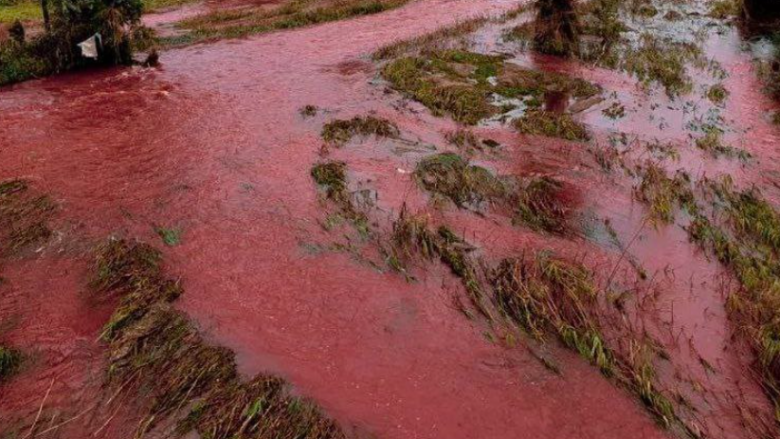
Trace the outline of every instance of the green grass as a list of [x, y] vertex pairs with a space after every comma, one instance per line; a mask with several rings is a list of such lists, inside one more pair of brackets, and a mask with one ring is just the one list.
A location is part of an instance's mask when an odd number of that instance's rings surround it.
[[627, 50], [620, 64], [622, 69], [634, 75], [638, 80], [646, 85], [656, 83], [663, 87], [671, 98], [689, 92], [692, 88], [692, 81], [687, 72], [687, 64], [701, 58], [701, 51], [698, 47], [689, 44], [677, 43], [656, 38], [652, 34], [646, 33], [641, 36], [639, 46], [631, 50]]
[[338, 2], [331, 2], [315, 0], [292, 0], [277, 8], [269, 10], [264, 8], [217, 11], [184, 20], [177, 25], [180, 29], [190, 31], [187, 35], [160, 39], [163, 44], [171, 46], [180, 46], [205, 41], [245, 37], [250, 35], [308, 26], [360, 16], [379, 13], [405, 5], [410, 0], [345, 0]]
[[39, 2], [24, 0], [14, 2], [4, 3], [0, 0], [0, 23], [5, 23], [10, 24], [16, 20], [25, 21], [35, 21], [42, 20], [42, 14], [40, 4]]
[[720, 130], [710, 129], [705, 132], [704, 136], [697, 138], [695, 142], [696, 147], [709, 153], [712, 157], [717, 158], [721, 156], [732, 158], [736, 157], [744, 161], [748, 160], [752, 157], [747, 151], [724, 144], [722, 140], [722, 136]]
[[715, 104], [719, 105], [723, 103], [727, 98], [729, 94], [728, 90], [723, 85], [719, 83], [712, 86], [708, 89], [706, 95], [709, 100]]

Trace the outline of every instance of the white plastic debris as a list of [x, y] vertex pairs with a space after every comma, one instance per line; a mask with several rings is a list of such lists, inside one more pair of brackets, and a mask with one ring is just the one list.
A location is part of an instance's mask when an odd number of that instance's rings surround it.
[[83, 58], [98, 59], [98, 48], [102, 43], [101, 35], [97, 33], [90, 37], [86, 40], [78, 44], [78, 46], [81, 50], [81, 54]]

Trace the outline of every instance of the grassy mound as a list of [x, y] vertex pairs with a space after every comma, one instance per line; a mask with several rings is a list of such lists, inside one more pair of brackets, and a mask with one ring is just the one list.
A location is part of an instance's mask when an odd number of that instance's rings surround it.
[[335, 120], [328, 123], [323, 127], [321, 135], [324, 141], [338, 146], [348, 143], [354, 136], [371, 136], [391, 138], [398, 137], [400, 133], [398, 127], [393, 123], [385, 119], [368, 116], [363, 117], [357, 116], [348, 120]]
[[136, 432], [141, 436], [168, 418], [176, 420], [176, 431], [182, 435], [194, 430], [202, 437], [221, 439], [240, 437], [287, 437], [319, 439], [345, 437], [338, 425], [326, 416], [310, 400], [292, 395], [289, 387], [281, 378], [261, 374], [248, 382], [241, 381], [237, 371], [233, 354], [227, 349], [207, 344], [186, 316], [169, 305], [182, 291], [178, 283], [164, 276], [161, 269], [161, 254], [149, 245], [121, 240], [110, 240], [98, 248], [92, 284], [101, 293], [121, 295], [120, 305], [105, 328], [103, 338], [108, 344], [108, 381], [111, 386], [133, 386], [144, 398], [143, 419]]

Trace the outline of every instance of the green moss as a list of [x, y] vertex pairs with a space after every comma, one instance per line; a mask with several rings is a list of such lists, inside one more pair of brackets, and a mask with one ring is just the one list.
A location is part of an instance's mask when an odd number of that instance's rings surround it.
[[551, 112], [543, 110], [529, 110], [520, 118], [515, 121], [515, 127], [521, 133], [531, 135], [538, 135], [550, 137], [556, 137], [572, 141], [587, 141], [590, 137], [589, 133], [583, 125], [573, 120], [569, 114]]
[[458, 155], [453, 153], [443, 153], [425, 158], [418, 164], [414, 175], [421, 187], [431, 192], [445, 196], [451, 200], [458, 206], [475, 205], [497, 199], [505, 194], [505, 189], [502, 183], [486, 169], [470, 164]]
[[362, 117], [357, 116], [349, 120], [335, 120], [328, 123], [324, 126], [321, 135], [324, 141], [337, 145], [342, 145], [348, 142], [355, 136], [372, 136], [392, 138], [398, 137], [400, 133], [398, 127], [393, 123], [385, 119], [369, 116]]
[[158, 235], [166, 246], [175, 246], [181, 244], [181, 235], [182, 231], [178, 228], [173, 228], [157, 227], [155, 230]]
[[35, 1], [23, 0], [8, 2], [0, 2], [0, 23], [12, 23], [17, 20], [23, 21], [42, 20], [41, 4]]

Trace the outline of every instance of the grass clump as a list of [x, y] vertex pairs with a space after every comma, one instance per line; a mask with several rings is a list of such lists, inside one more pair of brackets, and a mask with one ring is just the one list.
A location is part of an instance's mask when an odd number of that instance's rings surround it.
[[591, 138], [585, 126], [577, 122], [568, 114], [562, 113], [558, 113], [537, 109], [528, 111], [520, 118], [515, 121], [515, 128], [521, 133], [531, 135], [537, 135], [560, 138], [572, 141], [586, 141]]
[[692, 44], [678, 43], [660, 40], [649, 34], [643, 34], [640, 39], [640, 43], [638, 47], [628, 52], [621, 63], [622, 69], [633, 74], [646, 85], [655, 82], [663, 86], [668, 96], [673, 97], [689, 92], [692, 87], [691, 79], [687, 73], [686, 64], [701, 57], [701, 50]]
[[[451, 63], [441, 54], [434, 54], [430, 58], [414, 57], [401, 58], [391, 62], [382, 69], [383, 77], [389, 81], [395, 89], [407, 94], [427, 107], [437, 116], [447, 114], [460, 123], [472, 125], [494, 113], [495, 109], [488, 103], [489, 89], [486, 85], [475, 84], [468, 79], [477, 71], [469, 69], [467, 76], [459, 75], [452, 67]], [[492, 67], [488, 64], [483, 66], [482, 72], [487, 72]], [[466, 62], [470, 59], [464, 58]]]
[[602, 90], [598, 86], [579, 78], [574, 78], [564, 74], [553, 72], [529, 70], [511, 65], [506, 65], [498, 79], [499, 87], [496, 92], [508, 97], [515, 97], [523, 95], [540, 98], [549, 93], [559, 93], [566, 94], [578, 99], [585, 99], [599, 94]]
[[105, 340], [111, 340], [126, 327], [133, 324], [142, 318], [152, 305], [160, 303], [171, 303], [183, 293], [179, 283], [163, 277], [161, 269], [162, 255], [157, 249], [145, 244], [118, 239], [111, 239], [97, 247], [95, 259], [94, 274], [91, 284], [95, 290], [106, 293], [110, 292], [117, 293], [121, 298], [118, 306], [105, 326], [102, 335]]
[[451, 200], [459, 207], [471, 205], [477, 205], [497, 199], [505, 195], [505, 188], [500, 180], [484, 168], [475, 165], [471, 165], [459, 155], [452, 153], [443, 153], [428, 157], [419, 162], [414, 173], [416, 179], [422, 188], [428, 191], [445, 196]]
[[516, 220], [526, 224], [534, 230], [560, 234], [565, 233], [567, 229], [568, 209], [562, 198], [563, 183], [549, 177], [541, 177], [530, 181], [517, 195]]
[[400, 132], [397, 126], [393, 123], [385, 119], [372, 116], [367, 116], [363, 117], [357, 116], [347, 120], [335, 120], [328, 123], [324, 126], [322, 131], [321, 136], [326, 142], [336, 145], [343, 145], [350, 141], [354, 136], [369, 136], [373, 135], [379, 137], [395, 138], [399, 136]]
[[606, 376], [613, 378], [636, 394], [665, 427], [680, 424], [671, 401], [655, 385], [655, 371], [652, 364], [651, 350], [645, 345], [632, 340], [627, 353], [620, 353], [610, 348], [597, 315], [600, 291], [595, 285], [591, 272], [583, 266], [555, 258], [543, 251], [532, 256], [505, 259], [492, 271], [490, 279], [493, 289], [495, 303], [501, 313], [537, 339], [542, 340], [551, 335], [594, 365]]
[[8, 379], [18, 371], [23, 361], [23, 355], [19, 350], [0, 345], [0, 384], [3, 381]]
[[643, 168], [638, 169], [642, 179], [639, 185], [634, 187], [634, 196], [639, 200], [649, 205], [650, 210], [649, 217], [653, 222], [669, 223], [673, 222], [675, 210], [678, 205], [686, 207], [692, 214], [695, 210], [695, 197], [691, 189], [690, 178], [684, 171], [678, 171], [671, 179], [657, 163], [650, 162]]
[[[461, 281], [472, 304], [480, 314], [492, 321], [493, 317], [487, 302], [487, 298], [480, 281], [478, 266], [469, 255], [473, 248], [446, 226], [441, 226], [434, 232], [429, 225], [428, 217], [420, 215], [410, 215], [404, 205], [398, 219], [393, 223], [392, 246], [392, 255], [397, 264], [401, 265], [418, 254], [429, 260], [436, 257], [451, 270]], [[469, 312], [464, 308], [463, 312], [470, 316]]]
[[178, 434], [184, 435], [194, 430], [202, 437], [225, 439], [239, 437], [288, 437], [320, 439], [345, 437], [338, 425], [322, 414], [312, 402], [292, 395], [287, 384], [279, 378], [261, 374], [248, 383], [240, 380], [232, 352], [224, 348], [208, 345], [184, 314], [174, 309], [170, 304], [181, 292], [179, 283], [162, 275], [160, 253], [148, 245], [121, 240], [110, 240], [97, 249], [93, 286], [102, 292], [121, 295], [120, 305], [104, 331], [104, 339], [108, 344], [108, 384], [124, 388], [129, 385], [144, 396], [143, 418], [136, 434], [142, 436], [171, 417], [179, 419], [174, 423]]
[[709, 100], [715, 104], [719, 105], [723, 103], [727, 98], [729, 94], [727, 89], [723, 85], [719, 83], [712, 86], [708, 89], [706, 95]]
[[349, 221], [358, 231], [364, 238], [370, 234], [368, 220], [366, 214], [356, 207], [351, 193], [349, 192], [347, 184], [347, 172], [346, 163], [337, 161], [329, 161], [316, 164], [311, 171], [311, 176], [318, 185], [325, 190], [325, 197], [332, 202], [339, 208], [339, 212], [341, 216]]
[[559, 336], [563, 343], [578, 352], [600, 368], [607, 375], [612, 375], [615, 367], [613, 355], [606, 347], [603, 339], [599, 334], [592, 312], [597, 299], [597, 290], [593, 285], [590, 273], [582, 266], [573, 265], [540, 253], [536, 258], [521, 258], [504, 260], [493, 273], [491, 280], [495, 293], [496, 304], [503, 313], [535, 337], [542, 338], [551, 331]]
[[352, 0], [334, 1], [312, 0], [294, 0], [272, 9], [260, 7], [216, 11], [181, 21], [176, 26], [190, 32], [184, 38], [176, 37], [161, 40], [169, 45], [179, 46], [204, 41], [229, 38], [236, 38], [279, 30], [303, 27], [355, 17], [379, 13], [405, 5], [410, 0]]
[[726, 215], [726, 222], [721, 226], [703, 215], [696, 215], [687, 230], [691, 241], [712, 252], [721, 263], [732, 270], [741, 287], [727, 297], [726, 308], [730, 317], [736, 324], [738, 334], [744, 336], [756, 354], [755, 368], [762, 377], [763, 387], [775, 406], [775, 414], [780, 422], [780, 264], [777, 245], [780, 234], [780, 214], [753, 189], [739, 192], [733, 189], [728, 179], [722, 183], [710, 182], [710, 188], [720, 202], [715, 206]]
[[328, 198], [340, 204], [349, 200], [349, 196], [347, 188], [346, 163], [342, 162], [331, 161], [317, 164], [311, 169], [311, 175], [317, 184], [325, 189], [327, 198]]
[[711, 154], [715, 158], [721, 156], [732, 157], [736, 157], [744, 161], [748, 160], [751, 156], [747, 151], [724, 144], [722, 140], [722, 136], [720, 130], [707, 130], [704, 135], [696, 140], [695, 143], [696, 147]]
[[47, 195], [37, 195], [30, 191], [28, 183], [23, 180], [9, 180], [0, 183], [0, 253], [12, 254], [29, 247], [46, 241], [53, 233], [46, 223], [53, 215], [55, 204]]

